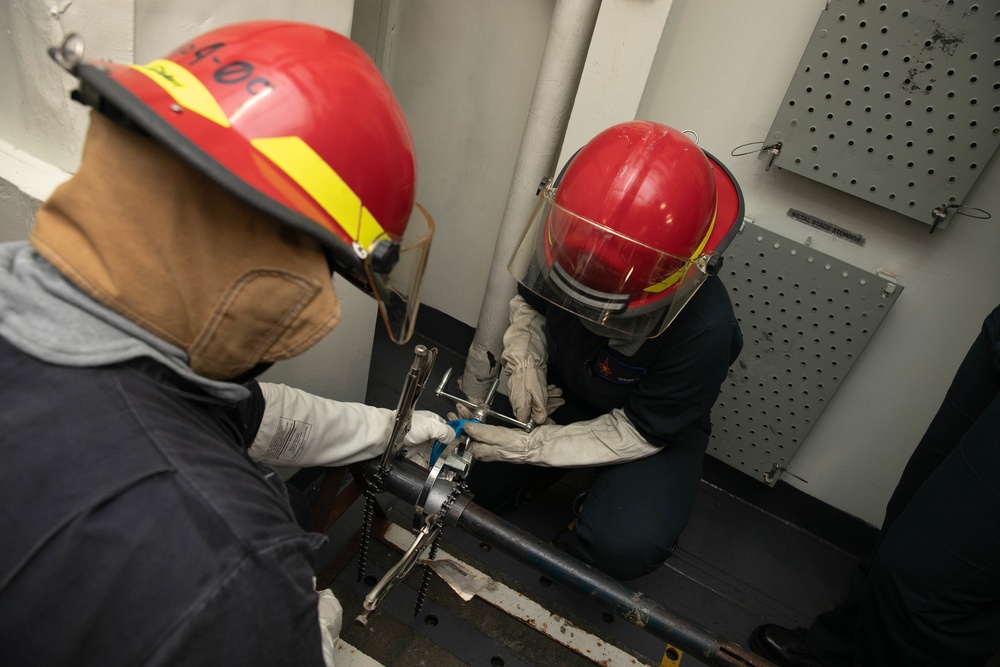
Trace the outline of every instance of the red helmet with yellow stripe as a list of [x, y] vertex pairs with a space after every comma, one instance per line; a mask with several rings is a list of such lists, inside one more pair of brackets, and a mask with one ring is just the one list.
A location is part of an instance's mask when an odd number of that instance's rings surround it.
[[543, 185], [530, 227], [508, 268], [526, 288], [589, 320], [632, 336], [654, 337], [666, 328], [707, 277], [720, 269], [723, 251], [739, 230], [743, 217], [743, 201], [739, 186], [725, 167], [678, 130], [652, 122], [634, 121], [616, 125], [600, 133], [575, 154], [556, 181]]
[[275, 218], [314, 237], [323, 245], [334, 269], [377, 298], [383, 318], [394, 339], [403, 343], [412, 331], [422, 276], [434, 223], [420, 206], [414, 214], [415, 170], [414, 149], [408, 126], [396, 99], [369, 57], [347, 37], [314, 25], [281, 21], [253, 21], [226, 26], [200, 35], [163, 58], [141, 66], [83, 60], [82, 46], [72, 38], [51, 55], [81, 81], [73, 97], [123, 124], [154, 137], [232, 193]]

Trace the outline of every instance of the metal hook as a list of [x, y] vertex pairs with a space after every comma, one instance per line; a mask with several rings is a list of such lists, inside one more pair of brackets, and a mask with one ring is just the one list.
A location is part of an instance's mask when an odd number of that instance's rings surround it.
[[71, 73], [75, 72], [76, 68], [82, 61], [84, 53], [84, 42], [82, 37], [76, 33], [70, 33], [64, 40], [61, 46], [57, 47], [50, 47], [48, 50], [50, 57], [66, 71]]
[[685, 134], [690, 134], [694, 136], [694, 141], [695, 145], [700, 143], [700, 138], [696, 131], [690, 130], [683, 130], [682, 133]]

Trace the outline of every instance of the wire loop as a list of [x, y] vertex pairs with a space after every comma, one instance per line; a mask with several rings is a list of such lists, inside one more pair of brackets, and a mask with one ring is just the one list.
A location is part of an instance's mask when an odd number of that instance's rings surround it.
[[[958, 204], [944, 204], [932, 210], [932, 214], [935, 219], [942, 219], [946, 217], [949, 209], [954, 210], [955, 214], [977, 219], [991, 219], [991, 214], [987, 211], [981, 208], [966, 206]], [[972, 211], [982, 215], [973, 215]]]
[[[745, 143], [734, 148], [731, 152], [731, 156], [736, 157], [750, 154], [755, 152], [772, 151], [776, 149], [780, 151], [782, 144], [780, 141], [765, 145], [763, 141], [758, 141], [754, 142]], [[760, 148], [739, 153], [737, 151], [748, 146], [756, 145], [754, 144], [761, 144]]]

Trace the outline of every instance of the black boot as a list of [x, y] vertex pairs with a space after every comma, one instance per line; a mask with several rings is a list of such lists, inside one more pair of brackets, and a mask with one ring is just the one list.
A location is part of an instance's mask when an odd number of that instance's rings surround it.
[[800, 628], [792, 629], [773, 624], [766, 624], [757, 627], [750, 635], [749, 642], [751, 650], [773, 662], [780, 667], [822, 667], [820, 662], [810, 653], [805, 644], [806, 629]]

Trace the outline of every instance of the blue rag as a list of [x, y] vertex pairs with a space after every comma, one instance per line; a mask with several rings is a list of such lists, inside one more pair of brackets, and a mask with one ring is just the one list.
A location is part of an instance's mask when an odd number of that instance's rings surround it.
[[[455, 431], [456, 438], [462, 436], [464, 432], [464, 425], [468, 422], [473, 421], [478, 423], [478, 420], [457, 419], [445, 422]], [[437, 459], [447, 446], [448, 443], [441, 443], [437, 439], [432, 447], [429, 465], [433, 467]]]

